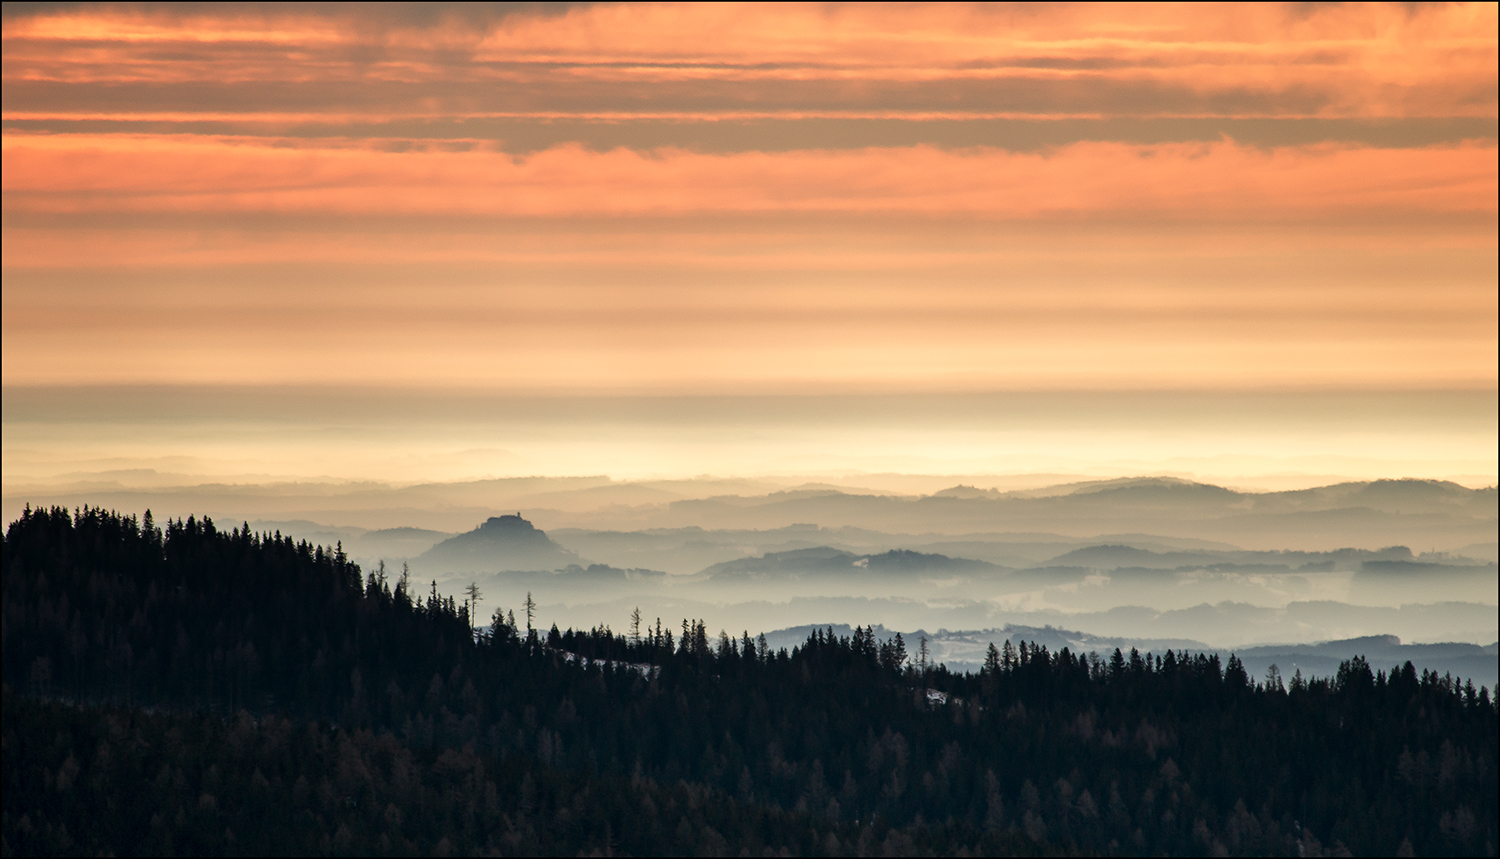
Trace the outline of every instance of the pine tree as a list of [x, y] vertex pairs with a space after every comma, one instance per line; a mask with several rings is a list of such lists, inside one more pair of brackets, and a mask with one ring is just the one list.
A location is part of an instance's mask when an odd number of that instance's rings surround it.
[[988, 645], [984, 664], [982, 669], [985, 674], [992, 675], [997, 674], [1001, 668], [1000, 658], [1000, 654], [992, 641]]

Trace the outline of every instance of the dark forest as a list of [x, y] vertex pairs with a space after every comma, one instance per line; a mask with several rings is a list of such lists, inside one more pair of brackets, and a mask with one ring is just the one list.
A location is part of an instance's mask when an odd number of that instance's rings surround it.
[[400, 854], [959, 855], [996, 854], [1495, 855], [1500, 838], [1500, 721], [1489, 691], [1450, 677], [1351, 658], [1331, 677], [1249, 677], [1239, 661], [1183, 652], [1080, 654], [1024, 645], [992, 652], [982, 672], [962, 675], [928, 664], [911, 641], [815, 633], [798, 649], [772, 651], [748, 632], [711, 634], [702, 622], [642, 622], [628, 631], [533, 629], [522, 605], [477, 622], [464, 603], [437, 596], [435, 588], [359, 568], [342, 551], [192, 518], [164, 524], [96, 509], [28, 511], [3, 534], [3, 812], [3, 854]]

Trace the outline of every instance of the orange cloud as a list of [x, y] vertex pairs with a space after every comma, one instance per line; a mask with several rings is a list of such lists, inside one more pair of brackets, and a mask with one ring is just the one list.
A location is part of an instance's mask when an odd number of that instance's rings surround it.
[[[458, 5], [436, 14], [383, 6], [88, 6], [8, 15], [3, 40], [4, 377], [7, 384], [137, 381], [524, 384], [539, 390], [1081, 387], [1494, 384], [1497, 18], [1494, 4], [1431, 6], [751, 6], [622, 4], [515, 13]], [[1016, 121], [957, 132], [941, 124], [997, 117]]]
[[[312, 85], [335, 82], [535, 84], [550, 102], [579, 101], [568, 109], [579, 115], [618, 109], [682, 112], [692, 109], [825, 109], [835, 102], [862, 110], [924, 111], [944, 104], [978, 112], [1033, 109], [1142, 115], [1183, 114], [1355, 117], [1496, 116], [1497, 12], [1495, 4], [1424, 6], [1185, 5], [897, 6], [602, 4], [556, 14], [451, 14], [417, 22], [370, 6], [310, 14], [294, 7], [225, 7], [210, 13], [108, 6], [40, 13], [15, 19], [6, 26], [4, 71], [7, 81], [296, 82]], [[434, 89], [423, 93], [427, 106], [462, 112], [487, 96]], [[337, 110], [347, 95], [333, 90], [322, 107]]]
[[1325, 144], [1264, 151], [1227, 142], [1146, 146], [1085, 142], [1038, 154], [988, 149], [949, 151], [931, 147], [713, 155], [669, 150], [648, 153], [620, 150], [600, 153], [567, 144], [522, 159], [490, 151], [383, 152], [364, 148], [281, 147], [235, 140], [127, 135], [7, 135], [4, 139], [4, 207], [11, 212], [165, 211], [302, 212], [561, 217], [587, 215], [622, 216], [703, 213], [907, 213], [1015, 218], [1046, 216], [1142, 215], [1196, 218], [1320, 218], [1336, 212], [1495, 212], [1497, 192], [1497, 148], [1489, 143], [1415, 149], [1386, 149]]

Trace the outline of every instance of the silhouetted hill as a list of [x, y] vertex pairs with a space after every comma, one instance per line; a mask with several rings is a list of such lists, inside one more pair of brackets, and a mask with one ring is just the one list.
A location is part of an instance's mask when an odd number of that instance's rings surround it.
[[863, 556], [825, 546], [770, 553], [754, 558], [748, 558], [715, 564], [702, 571], [702, 575], [715, 578], [736, 577], [771, 577], [812, 573], [845, 574], [856, 572], [856, 564]]
[[419, 555], [453, 535], [449, 533], [413, 527], [397, 527], [371, 531], [361, 535], [347, 547], [350, 554], [358, 558], [411, 558]]
[[972, 498], [996, 498], [1001, 494], [998, 490], [992, 489], [987, 490], [967, 485], [959, 485], [933, 493], [931, 497]]
[[1473, 543], [1454, 550], [1453, 554], [1458, 556], [1467, 557], [1493, 562], [1500, 562], [1500, 545], [1495, 541]]
[[832, 491], [691, 499], [673, 502], [660, 516], [675, 525], [695, 525], [707, 528], [776, 528], [799, 522], [834, 528], [849, 526], [899, 533], [1043, 532], [1062, 535], [1118, 533], [1153, 533], [1229, 542], [1236, 545], [1269, 549], [1290, 545], [1310, 549], [1333, 549], [1343, 546], [1371, 547], [1394, 544], [1447, 547], [1482, 541], [1493, 536], [1498, 518], [1494, 488], [1472, 490], [1444, 481], [1402, 480], [1350, 483], [1290, 492], [1247, 493], [1212, 485], [1167, 478], [1136, 478], [1003, 493], [960, 486], [928, 496], [859, 495]]
[[571, 565], [584, 565], [588, 563], [572, 552], [560, 547], [527, 520], [518, 514], [492, 517], [475, 530], [444, 540], [412, 560], [413, 571], [425, 576], [506, 571], [554, 570]]
[[1414, 577], [1438, 575], [1481, 573], [1493, 576], [1497, 572], [1495, 563], [1480, 564], [1431, 563], [1427, 562], [1400, 560], [1367, 560], [1362, 563], [1361, 573], [1368, 574], [1392, 575]]
[[1156, 551], [1128, 545], [1095, 545], [1072, 550], [1049, 560], [1049, 564], [1082, 566], [1103, 571], [1118, 570], [1130, 571], [1147, 569], [1162, 570], [1262, 571], [1351, 572], [1415, 572], [1424, 571], [1454, 573], [1493, 570], [1494, 565], [1477, 559], [1447, 554], [1425, 555], [1419, 560], [1407, 546], [1391, 546], [1376, 550], [1346, 548], [1326, 552], [1217, 550], [1177, 551]]
[[1080, 575], [1090, 570], [1126, 574], [1145, 572], [1203, 570], [1219, 572], [1331, 572], [1466, 574], [1494, 572], [1494, 565], [1456, 556], [1419, 561], [1406, 546], [1396, 546], [1378, 550], [1344, 549], [1326, 552], [1245, 551], [1241, 550], [1155, 551], [1127, 545], [1093, 545], [1071, 550], [1041, 563], [1014, 568], [985, 561], [903, 549], [864, 554], [826, 546], [820, 546], [776, 552], [714, 564], [701, 571], [703, 576], [717, 578], [738, 576], [767, 577], [846, 574], [917, 575], [937, 573], [1022, 573], [1030, 575], [1060, 571]]
[[1052, 564], [1087, 566], [1093, 568], [1128, 567], [1167, 567], [1199, 560], [1204, 563], [1211, 563], [1223, 559], [1216, 553], [1201, 552], [1193, 553], [1162, 553], [1121, 545], [1097, 545], [1074, 550], [1051, 559]]
[[1216, 506], [1237, 503], [1243, 495], [1236, 491], [1213, 485], [1178, 480], [1148, 479], [1130, 481], [1089, 490], [1075, 492], [1065, 497], [1077, 503], [1095, 503], [1164, 506], [1174, 507], [1186, 504], [1198, 504]]
[[451, 584], [472, 583], [482, 588], [482, 605], [514, 606], [521, 604], [529, 592], [538, 601], [576, 602], [580, 600], [601, 601], [633, 595], [639, 600], [654, 592], [666, 579], [666, 573], [642, 568], [623, 569], [603, 564], [592, 564], [587, 567], [571, 564], [556, 570], [510, 570], [487, 573], [473, 573], [460, 579], [452, 580]]
[[931, 573], [1002, 572], [1008, 569], [985, 562], [906, 550], [890, 550], [883, 553], [861, 555], [825, 546], [768, 553], [761, 556], [714, 564], [702, 571], [701, 576], [718, 579], [739, 577], [770, 578], [824, 575], [852, 575], [914, 576]]
[[1249, 495], [1254, 501], [1254, 511], [1261, 512], [1308, 511], [1341, 508], [1366, 508], [1389, 513], [1442, 513], [1463, 512], [1469, 515], [1495, 516], [1496, 496], [1494, 487], [1470, 489], [1449, 481], [1414, 479], [1385, 479], [1365, 482], [1349, 482], [1307, 489]]
[[960, 572], [1001, 572], [1006, 568], [982, 561], [951, 557], [935, 553], [925, 553], [902, 549], [889, 551], [879, 554], [866, 556], [866, 568], [872, 571], [915, 574], [919, 573]]

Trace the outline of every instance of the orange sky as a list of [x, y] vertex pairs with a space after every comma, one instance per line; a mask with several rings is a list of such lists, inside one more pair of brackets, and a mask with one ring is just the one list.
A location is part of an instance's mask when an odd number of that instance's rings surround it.
[[696, 395], [1128, 390], [1494, 390], [1497, 382], [1497, 6], [1357, 5], [768, 6], [611, 4], [543, 11], [471, 6], [6, 7], [3, 40], [3, 384], [8, 385], [337, 385], [456, 388], [542, 395]]

